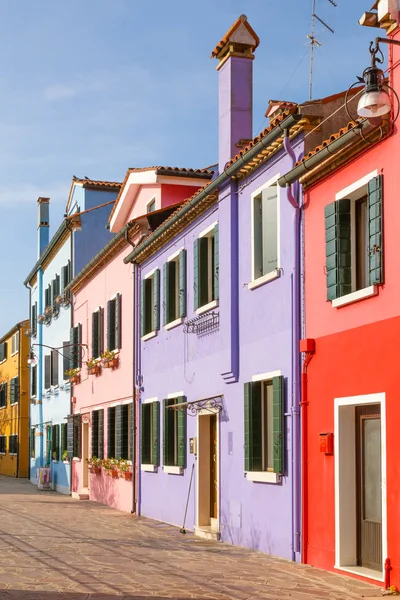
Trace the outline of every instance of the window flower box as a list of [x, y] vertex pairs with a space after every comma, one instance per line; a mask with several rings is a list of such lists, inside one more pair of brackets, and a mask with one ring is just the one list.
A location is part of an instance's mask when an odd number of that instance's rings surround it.
[[89, 467], [89, 470], [91, 474], [100, 475], [101, 473], [101, 466], [97, 467], [91, 466], [93, 467]]
[[102, 459], [101, 459], [94, 456], [85, 460], [88, 464], [89, 469], [90, 473], [98, 475], [102, 474], [101, 473]]
[[113, 352], [109, 351], [111, 350], [106, 350], [102, 355], [102, 363], [104, 367], [105, 368], [109, 368], [114, 369], [118, 367], [119, 361], [119, 356]]
[[95, 375], [97, 376], [101, 374], [101, 366], [98, 362], [97, 364], [90, 365], [88, 364], [87, 366], [89, 375]]
[[70, 380], [68, 381], [72, 384], [76, 384], [80, 383], [80, 370], [79, 368], [76, 368], [65, 371], [65, 376]]

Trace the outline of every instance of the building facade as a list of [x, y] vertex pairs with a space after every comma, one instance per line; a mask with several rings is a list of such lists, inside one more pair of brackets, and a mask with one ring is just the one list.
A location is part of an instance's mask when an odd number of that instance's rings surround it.
[[29, 372], [27, 362], [29, 355], [29, 341], [25, 333], [29, 326], [29, 320], [18, 323], [6, 334], [0, 338], [0, 474], [16, 477], [28, 477], [29, 465]]
[[67, 416], [71, 414], [70, 383], [66, 372], [75, 367], [75, 363], [82, 361], [87, 353], [79, 336], [74, 336], [71, 327], [71, 305], [65, 289], [74, 274], [82, 268], [111, 237], [105, 226], [121, 184], [116, 183], [73, 179], [66, 209], [66, 216], [53, 237], [49, 241], [49, 199], [39, 197], [38, 204], [39, 219], [38, 230], [38, 260], [24, 283], [30, 291], [31, 349], [30, 387], [31, 397], [30, 425], [31, 453], [30, 476], [32, 482], [37, 483], [38, 467], [50, 467], [52, 487], [61, 493], [70, 493], [70, 458], [67, 446]]

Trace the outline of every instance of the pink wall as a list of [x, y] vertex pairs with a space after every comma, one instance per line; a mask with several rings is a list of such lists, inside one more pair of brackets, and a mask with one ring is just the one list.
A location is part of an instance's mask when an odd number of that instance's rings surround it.
[[[133, 292], [132, 265], [124, 265], [123, 258], [127, 253], [129, 247], [126, 247], [116, 256], [79, 291], [74, 296], [74, 324], [82, 323], [82, 343], [89, 345], [89, 356], [84, 356], [84, 361], [91, 356], [91, 314], [101, 305], [104, 310], [104, 336], [106, 336], [106, 311], [107, 303], [116, 293], [121, 293], [121, 348], [119, 352], [119, 365], [115, 370], [103, 368], [100, 376], [88, 375], [86, 365], [81, 368], [81, 382], [73, 387], [73, 395], [76, 399], [74, 406], [74, 414], [80, 413], [83, 419], [89, 417], [92, 409], [104, 408], [104, 452], [106, 457], [107, 447], [107, 406], [132, 401], [133, 373]], [[113, 479], [102, 472], [101, 475], [89, 475], [90, 499], [127, 511], [132, 510], [132, 483], [121, 479]], [[72, 492], [81, 492], [83, 484], [83, 468], [87, 468], [83, 461], [73, 459]], [[91, 456], [91, 431], [89, 423], [89, 456]], [[102, 347], [106, 347], [106, 338]]]
[[156, 184], [152, 185], [143, 185], [141, 186], [128, 215], [128, 220], [131, 220], [147, 213], [147, 204], [155, 197], [156, 201], [156, 210], [167, 207], [171, 205], [182, 201], [191, 197], [199, 188], [196, 186], [169, 184]]

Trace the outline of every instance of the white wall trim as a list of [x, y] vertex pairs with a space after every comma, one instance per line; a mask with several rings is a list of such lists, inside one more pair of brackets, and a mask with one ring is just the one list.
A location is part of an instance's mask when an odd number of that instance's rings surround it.
[[152, 397], [150, 398], [142, 399], [141, 404], [145, 404], [152, 403], [158, 401], [158, 397]]
[[156, 337], [158, 332], [155, 330], [141, 337], [141, 341], [144, 342], [149, 340], [155, 337]]
[[144, 275], [143, 279], [147, 279], [151, 277], [156, 271], [158, 267], [156, 267], [154, 268], [145, 275]]
[[195, 311], [195, 314], [200, 315], [214, 308], [218, 307], [219, 303], [219, 301], [217, 300], [213, 300], [207, 304], [200, 307]]
[[163, 472], [168, 474], [175, 475], [182, 475], [184, 471], [184, 468], [180, 466], [163, 466]]
[[260, 381], [269, 380], [282, 375], [282, 371], [280, 370], [275, 370], [275, 371], [253, 375], [251, 380], [254, 382]]
[[149, 464], [141, 464], [141, 468], [140, 466], [141, 471], [146, 472], [158, 473], [158, 467], [157, 465]]
[[179, 318], [172, 321], [163, 326], [166, 331], [167, 331], [176, 327], [182, 324], [184, 321], [183, 317], [179, 317]]
[[[255, 289], [263, 285], [280, 277], [281, 273], [280, 269], [275, 269], [269, 273], [256, 279], [249, 282], [247, 286], [249, 290]], [[254, 260], [254, 253], [252, 249], [252, 260]]]
[[200, 232], [197, 237], [200, 238], [204, 237], [213, 230], [218, 223], [218, 221], [215, 221], [209, 226], [205, 229]]
[[177, 392], [171, 393], [167, 395], [167, 399], [172, 399], [180, 397], [185, 395], [183, 391], [179, 391], [181, 392]]
[[180, 253], [180, 252], [184, 250], [184, 247], [182, 246], [175, 252], [167, 258], [167, 262], [169, 262], [174, 260], [179, 257]]
[[146, 202], [146, 214], [150, 214], [147, 209], [148, 209], [149, 205], [153, 202], [155, 203], [155, 210], [157, 210], [157, 198], [154, 194], [150, 200]]
[[366, 175], [340, 191], [336, 194], [335, 199], [337, 201], [346, 198], [358, 190], [369, 182], [369, 181], [378, 176], [378, 170], [374, 170], [374, 171]]
[[373, 285], [340, 297], [332, 300], [332, 308], [339, 308], [346, 305], [354, 303], [367, 298], [372, 297], [378, 294], [378, 286]]
[[[355, 431], [354, 419], [352, 418], [351, 409], [361, 405], [372, 404], [380, 404], [381, 422], [381, 456], [382, 498], [382, 556], [384, 561], [387, 556], [387, 490], [386, 467], [386, 394], [383, 392], [371, 394], [338, 398], [334, 398], [334, 436], [335, 500], [335, 568], [355, 572], [358, 568], [355, 563], [355, 559], [351, 559], [351, 554], [355, 555], [356, 537], [354, 517], [349, 513], [348, 504], [343, 498], [344, 493], [341, 488], [342, 484], [344, 490], [348, 493], [348, 487], [343, 480], [343, 472], [341, 477], [340, 467], [342, 458], [341, 453], [341, 427], [346, 428], [346, 419], [350, 429]], [[348, 478], [355, 482], [355, 474], [350, 460]], [[342, 530], [349, 536], [354, 535], [354, 540], [350, 538], [345, 547], [346, 541], [343, 541]], [[343, 439], [353, 446], [352, 441], [344, 430]], [[347, 452], [343, 456], [344, 463], [349, 466], [349, 456]], [[341, 413], [346, 407], [350, 410], [347, 416]], [[382, 574], [377, 577], [378, 581], [384, 575], [382, 564]], [[351, 524], [349, 534], [348, 532], [347, 521]], [[345, 521], [341, 528], [341, 520]], [[355, 452], [353, 461], [355, 464]], [[347, 556], [343, 556], [346, 551]], [[353, 549], [349, 546], [353, 545]]]

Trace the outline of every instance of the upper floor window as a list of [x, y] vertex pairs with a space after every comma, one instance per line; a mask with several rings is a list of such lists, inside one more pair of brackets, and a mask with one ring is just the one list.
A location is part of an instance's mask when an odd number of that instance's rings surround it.
[[163, 299], [164, 325], [171, 323], [178, 319], [186, 316], [186, 251], [184, 249], [169, 259], [163, 266]]
[[65, 288], [70, 282], [72, 278], [72, 277], [71, 263], [69, 259], [67, 264], [61, 268], [60, 293], [64, 293], [63, 292]]
[[109, 407], [107, 411], [107, 457], [127, 460], [131, 460], [132, 456], [132, 448], [133, 440], [131, 439], [132, 423], [131, 424], [132, 415], [131, 404], [126, 404], [113, 407]]
[[219, 226], [216, 224], [204, 232], [200, 236], [194, 243], [194, 309], [196, 310], [214, 301], [218, 300], [219, 296]]
[[58, 351], [54, 349], [49, 355], [45, 355], [44, 360], [44, 371], [45, 389], [48, 389], [52, 386], [57, 386], [59, 382], [58, 377], [58, 368], [59, 356]]
[[6, 381], [0, 383], [0, 408], [2, 408], [6, 407], [7, 403], [7, 391], [8, 385]]
[[121, 295], [116, 293], [116, 296], [112, 299], [107, 302], [107, 349], [111, 351], [120, 349], [121, 345]]
[[252, 247], [252, 279], [254, 280], [272, 273], [278, 269], [278, 187], [276, 183], [267, 186], [252, 196], [252, 216], [253, 224]]
[[92, 358], [96, 358], [100, 357], [103, 351], [103, 310], [100, 306], [97, 310], [92, 313]]
[[82, 345], [81, 347], [82, 339], [82, 328], [81, 324], [77, 324], [76, 326], [72, 327], [70, 331], [69, 354], [69, 369], [76, 369], [82, 367]]
[[19, 383], [19, 377], [17, 376], [10, 379], [10, 405], [19, 403], [20, 392]]
[[336, 200], [325, 207], [326, 274], [327, 294], [327, 300], [333, 300], [383, 282], [383, 204], [383, 175], [377, 176], [373, 173], [338, 194]]
[[32, 337], [35, 337], [37, 332], [37, 319], [38, 315], [37, 302], [35, 302], [31, 307], [31, 324], [30, 322], [32, 333]]
[[12, 337], [12, 355], [17, 354], [15, 353], [19, 352], [19, 345], [20, 333], [18, 330]]
[[156, 199], [154, 198], [148, 203], [146, 208], [147, 208], [146, 212], [149, 213], [154, 212], [156, 209]]
[[149, 465], [158, 466], [160, 461], [159, 455], [160, 453], [160, 401], [154, 401], [141, 404], [140, 409], [141, 428], [140, 445], [140, 460], [142, 465]]
[[186, 410], [177, 410], [174, 406], [184, 403], [187, 399], [183, 396], [163, 400], [163, 462], [164, 466], [176, 466], [186, 468], [187, 439], [186, 438], [186, 423], [187, 417]]
[[7, 346], [8, 346], [7, 342], [4, 342], [0, 344], [0, 362], [1, 362], [7, 359]]
[[141, 311], [140, 315], [141, 321], [141, 338], [160, 329], [160, 309], [159, 305], [160, 291], [160, 270], [157, 268], [146, 276], [141, 283]]
[[31, 368], [31, 397], [36, 397], [37, 391], [37, 365], [32, 365]]

